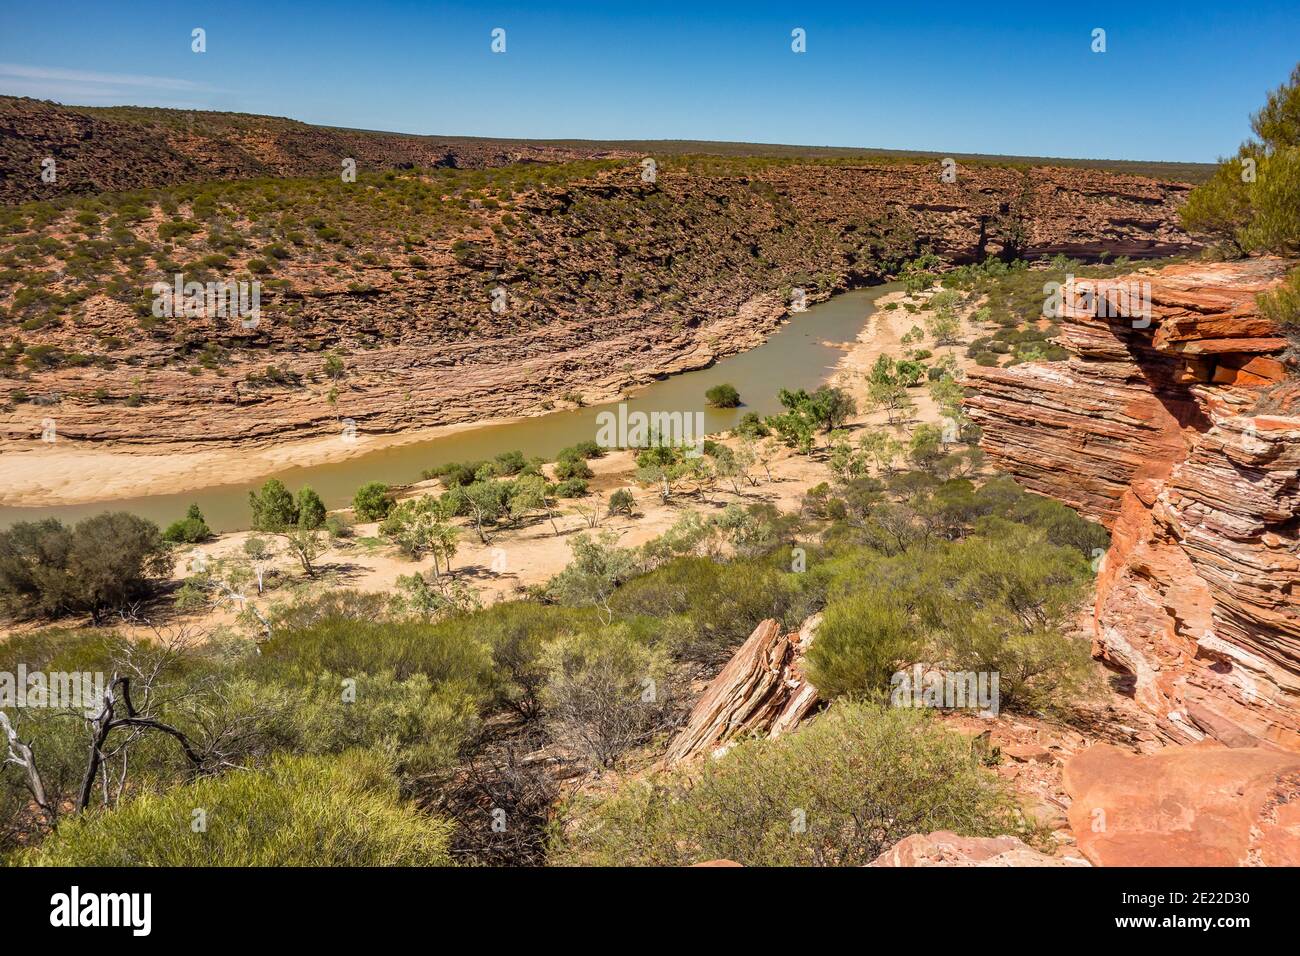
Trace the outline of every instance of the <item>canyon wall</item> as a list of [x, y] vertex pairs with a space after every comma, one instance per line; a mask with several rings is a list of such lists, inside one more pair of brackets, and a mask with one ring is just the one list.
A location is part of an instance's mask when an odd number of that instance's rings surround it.
[[[1063, 501], [1112, 530], [1112, 545], [1100, 565], [1095, 610], [1094, 654], [1124, 676], [1117, 681], [1157, 718], [1166, 738], [1182, 743], [1211, 738], [1233, 747], [1261, 746], [1300, 751], [1300, 386], [1287, 378], [1286, 337], [1257, 310], [1256, 295], [1281, 281], [1292, 263], [1264, 257], [1232, 263], [1178, 265], [1096, 286], [1078, 284], [1064, 294], [1060, 343], [1072, 354], [1067, 360], [970, 371], [967, 406], [992, 463], [1034, 491]], [[1149, 282], [1150, 314], [1143, 314], [1125, 294]]]
[[[80, 275], [42, 243], [84, 246], [70, 209], [21, 238], [30, 260], [16, 275], [41, 278], [39, 288], [0, 290], [14, 339], [28, 350], [5, 367], [0, 348], [0, 438], [38, 444], [46, 417], [56, 418], [61, 439], [159, 446], [276, 441], [337, 433], [341, 416], [372, 434], [538, 412], [577, 392], [593, 402], [665, 374], [698, 367], [761, 342], [786, 315], [791, 287], [805, 288], [812, 303], [842, 289], [887, 279], [899, 264], [930, 248], [950, 262], [980, 261], [991, 255], [1169, 255], [1194, 246], [1176, 222], [1188, 186], [1080, 168], [963, 166], [955, 183], [942, 183], [933, 163], [709, 162], [667, 164], [652, 185], [633, 161], [559, 185], [541, 185], [473, 202], [473, 221], [435, 235], [428, 210], [451, 201], [411, 200], [411, 189], [432, 188], [420, 173], [401, 174], [296, 212], [299, 193], [268, 185], [264, 190], [293, 212], [267, 217], [250, 191], [222, 192], [230, 205], [203, 234], [163, 237], [168, 218], [155, 211], [123, 232], [124, 248], [158, 250], [152, 257], [202, 262], [218, 239], [235, 232], [245, 246], [222, 246], [222, 274], [238, 275], [285, 230], [312, 213], [338, 217], [348, 246], [308, 235], [279, 243], [289, 251], [261, 292], [262, 318], [255, 327], [208, 314], [153, 321], [139, 312], [140, 294], [173, 276], [160, 267], [115, 264], [96, 276]], [[327, 350], [342, 357], [347, 373], [334, 382], [320, 371]], [[73, 303], [57, 316], [37, 314], [54, 297]], [[508, 292], [508, 310], [491, 309], [493, 287]], [[31, 401], [2, 404], [21, 391]], [[182, 198], [178, 215], [195, 215]]]

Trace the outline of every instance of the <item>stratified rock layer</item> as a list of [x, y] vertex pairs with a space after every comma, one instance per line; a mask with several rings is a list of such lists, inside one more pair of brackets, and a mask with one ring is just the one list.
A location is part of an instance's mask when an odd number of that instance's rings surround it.
[[777, 621], [768, 619], [759, 624], [701, 696], [686, 723], [670, 745], [665, 760], [670, 764], [704, 755], [716, 755], [740, 737], [755, 735], [774, 738], [793, 729], [818, 705], [818, 693], [802, 674], [803, 659], [820, 620], [819, 614], [808, 619], [799, 632], [785, 634]]
[[[467, 218], [448, 219], [459, 200], [419, 169], [394, 176], [392, 188], [362, 182], [345, 209], [365, 229], [338, 221], [329, 240], [308, 227], [266, 261], [265, 214], [224, 188], [231, 230], [249, 233], [244, 246], [223, 245], [210, 280], [265, 273], [257, 321], [246, 326], [215, 308], [172, 318], [155, 316], [154, 282], [188, 281], [224, 234], [182, 196], [175, 215], [152, 212], [118, 236], [150, 255], [139, 267], [117, 262], [91, 275], [42, 249], [40, 239], [81, 242], [75, 209], [63, 207], [24, 244], [24, 268], [40, 284], [0, 286], [0, 310], [24, 325], [22, 359], [0, 354], [0, 437], [40, 455], [46, 419], [56, 419], [59, 440], [157, 450], [273, 444], [339, 434], [344, 418], [366, 436], [541, 413], [577, 395], [593, 402], [759, 344], [786, 318], [792, 288], [806, 289], [808, 303], [889, 277], [896, 265], [929, 248], [951, 263], [981, 261], [991, 255], [1160, 256], [1195, 248], [1176, 218], [1188, 185], [1083, 168], [962, 166], [956, 182], [941, 182], [933, 162], [815, 163], [666, 164], [649, 185], [633, 157], [614, 157], [610, 166], [558, 184], [521, 181], [488, 199], [465, 199]], [[135, 164], [110, 162], [118, 144], [130, 156], [152, 141], [140, 121], [0, 103], [0, 156], [13, 143], [32, 152], [20, 165], [35, 171], [52, 146], [36, 134], [46, 128], [60, 149], [59, 191], [19, 191], [21, 199], [194, 179], [337, 172], [339, 155], [357, 158], [362, 171], [388, 166], [495, 165], [521, 159], [560, 161], [587, 153], [461, 143], [442, 161], [436, 140], [338, 132], [260, 117], [198, 117], [206, 139], [190, 144], [185, 124], [166, 166], [140, 181]], [[299, 214], [335, 212], [302, 203], [302, 188], [265, 187]], [[199, 233], [162, 234], [192, 216]], [[341, 375], [322, 371], [327, 352], [344, 363]], [[410, 199], [407, 188], [436, 192], [427, 204]], [[239, 159], [232, 170], [206, 159]]]
[[[1074, 354], [1066, 361], [970, 371], [968, 408], [992, 462], [1033, 490], [1065, 502], [1109, 527], [1114, 538], [1100, 570], [1095, 617], [1095, 651], [1103, 661], [1132, 675], [1136, 699], [1159, 718], [1161, 731], [1172, 741], [1187, 742], [1210, 737], [1233, 746], [1262, 745], [1300, 751], [1300, 521], [1300, 389], [1284, 383], [1286, 337], [1257, 310], [1256, 295], [1281, 281], [1291, 263], [1268, 258], [1223, 264], [1180, 265], [1115, 281], [1115, 288], [1074, 289], [1064, 300], [1061, 344]], [[1119, 300], [1113, 289], [1149, 283], [1150, 313]]]
[[872, 867], [1068, 867], [1087, 866], [1088, 862], [1082, 859], [1049, 856], [1030, 847], [1017, 837], [1007, 835], [995, 837], [966, 837], [947, 831], [938, 831], [928, 834], [915, 834], [900, 841], [868, 865]]

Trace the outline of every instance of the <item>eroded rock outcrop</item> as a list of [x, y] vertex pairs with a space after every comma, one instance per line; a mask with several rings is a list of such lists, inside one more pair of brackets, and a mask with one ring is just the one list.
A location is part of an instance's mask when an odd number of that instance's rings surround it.
[[1064, 782], [1073, 800], [1068, 816], [1080, 851], [1096, 866], [1300, 866], [1300, 756], [1258, 748], [1228, 748], [1212, 740], [1187, 746], [1169, 747], [1153, 754], [1133, 754], [1107, 744], [1096, 745], [1073, 758], [1065, 767]]
[[[341, 419], [351, 419], [363, 437], [543, 412], [578, 394], [590, 402], [607, 400], [659, 376], [696, 368], [761, 343], [787, 316], [789, 289], [817, 277], [807, 301], [889, 278], [891, 266], [929, 248], [951, 262], [983, 261], [988, 255], [1165, 255], [1195, 247], [1176, 219], [1188, 185], [1086, 168], [963, 166], [957, 183], [940, 182], [932, 162], [781, 163], [665, 166], [650, 186], [633, 158], [619, 157], [607, 167], [553, 185], [518, 177], [486, 198], [457, 197], [442, 180], [412, 169], [350, 195], [346, 209], [304, 198], [301, 190], [272, 187], [297, 227], [267, 230], [259, 211], [228, 189], [213, 189], [230, 204], [214, 237], [204, 212], [181, 200], [174, 217], [158, 208], [118, 231], [117, 241], [150, 253], [153, 263], [106, 262], [91, 275], [46, 250], [81, 241], [76, 208], [60, 208], [24, 237], [23, 282], [0, 288], [0, 308], [24, 327], [21, 358], [0, 348], [0, 439], [39, 456], [45, 419], [57, 419], [59, 440], [153, 451], [271, 444], [339, 435]], [[562, 161], [580, 154], [512, 151], [504, 143], [450, 144], [425, 138], [341, 133], [264, 117], [199, 117], [203, 156], [228, 156], [237, 169], [185, 161], [189, 127], [181, 116], [176, 150], [161, 151], [181, 166], [149, 172], [156, 182], [337, 172], [339, 155], [356, 157], [361, 169], [438, 165], [445, 146], [449, 165], [488, 166], [520, 159]], [[128, 156], [155, 137], [144, 116], [125, 121], [59, 108], [39, 121], [0, 102], [0, 140], [52, 156], [34, 131], [44, 127], [80, 145], [60, 155], [59, 193], [144, 185], [134, 164], [90, 163], [90, 146], [119, 143]], [[155, 281], [231, 278], [263, 274], [258, 322], [247, 327], [215, 308], [167, 319], [152, 315]], [[222, 246], [211, 275], [195, 273], [227, 230], [240, 233]], [[324, 355], [335, 352], [347, 368], [339, 377], [322, 373]], [[488, 292], [506, 290], [508, 307], [498, 312]], [[335, 216], [365, 219], [364, 230]]]
[[1149, 282], [1150, 314], [1139, 314], [1106, 288], [1075, 289], [1065, 297], [1060, 343], [1073, 354], [1065, 361], [970, 371], [968, 410], [983, 430], [983, 444], [993, 463], [1033, 490], [1070, 504], [1112, 530], [1112, 545], [1100, 569], [1095, 615], [1095, 651], [1102, 660], [1131, 675], [1136, 700], [1158, 717], [1161, 731], [1171, 741], [1188, 742], [1211, 737], [1233, 746], [1261, 745], [1300, 751], [1300, 391], [1284, 383], [1286, 338], [1258, 309], [1255, 296], [1280, 281], [1292, 263], [1266, 258], [1233, 263], [1180, 265], [1115, 281], [1113, 289]]
[[667, 751], [665, 760], [669, 765], [703, 755], [718, 755], [740, 737], [755, 736], [774, 738], [795, 728], [818, 704], [818, 693], [803, 674], [803, 660], [820, 620], [820, 614], [807, 619], [798, 632], [786, 634], [776, 620], [763, 620], [706, 689]]
[[966, 837], [947, 831], [938, 831], [928, 834], [915, 834], [900, 841], [868, 865], [872, 867], [1068, 867], [1089, 866], [1088, 861], [1075, 857], [1053, 857], [1032, 848], [1016, 837], [1008, 835], [993, 837]]

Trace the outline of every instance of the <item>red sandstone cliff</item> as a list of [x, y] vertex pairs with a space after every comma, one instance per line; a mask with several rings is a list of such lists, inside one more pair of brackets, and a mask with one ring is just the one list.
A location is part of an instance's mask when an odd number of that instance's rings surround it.
[[1108, 526], [1114, 538], [1100, 570], [1095, 611], [1095, 654], [1129, 676], [1137, 701], [1157, 716], [1162, 732], [1178, 743], [1213, 738], [1232, 746], [1262, 745], [1300, 751], [1300, 386], [1285, 383], [1283, 332], [1259, 314], [1255, 295], [1281, 280], [1290, 264], [1273, 258], [1232, 263], [1180, 265], [1129, 279], [1150, 283], [1150, 318], [1129, 316], [1113, 291], [1076, 289], [1066, 297], [1060, 343], [1073, 354], [1064, 361], [972, 370], [967, 410], [984, 431], [983, 444], [993, 463], [1033, 490], [1065, 502]]

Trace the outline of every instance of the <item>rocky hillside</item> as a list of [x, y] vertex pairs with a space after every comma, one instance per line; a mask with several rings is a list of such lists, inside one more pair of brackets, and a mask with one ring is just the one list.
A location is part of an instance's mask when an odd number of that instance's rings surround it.
[[[243, 114], [137, 108], [81, 108], [24, 98], [0, 97], [0, 204], [218, 180], [234, 180], [338, 174], [343, 158], [353, 158], [360, 170], [430, 167], [486, 168], [524, 162], [557, 163], [612, 154], [600, 147], [567, 147], [516, 141], [455, 137], [429, 137], [315, 126], [285, 118]], [[48, 157], [55, 158], [57, 178], [53, 183], [41, 179], [41, 162]]]
[[[192, 182], [338, 174], [342, 158], [354, 158], [359, 169], [373, 171], [419, 167], [487, 168], [523, 162], [555, 163], [587, 158], [678, 155], [757, 156], [791, 159], [927, 158], [936, 163], [945, 155], [887, 150], [690, 141], [516, 140], [478, 137], [424, 136], [316, 126], [285, 118], [248, 114], [133, 107], [76, 107], [27, 98], [0, 96], [0, 205], [109, 191], [164, 187]], [[1203, 182], [1214, 168], [1205, 164], [1094, 160], [1055, 160], [1050, 163], [1191, 183]], [[1028, 157], [970, 157], [954, 154], [958, 162], [975, 161], [1029, 166], [1049, 164], [1045, 159]], [[60, 178], [52, 184], [41, 179], [41, 162], [54, 157]]]
[[1071, 354], [1065, 361], [971, 370], [968, 412], [984, 429], [983, 444], [994, 463], [1032, 489], [1067, 503], [1110, 527], [1114, 540], [1101, 568], [1095, 613], [1095, 650], [1102, 660], [1125, 674], [1136, 700], [1157, 717], [1162, 733], [1176, 743], [1212, 738], [1234, 747], [1271, 746], [1300, 751], [1300, 387], [1288, 378], [1288, 339], [1258, 311], [1255, 295], [1279, 282], [1293, 262], [1262, 258], [1222, 264], [1181, 265], [1121, 279], [1150, 283], [1150, 319], [1129, 315], [1113, 290], [1076, 288], [1063, 309], [1061, 343]]
[[[472, 170], [421, 168], [358, 176], [202, 184], [0, 209], [0, 384], [0, 434], [37, 441], [43, 419], [54, 414], [62, 439], [142, 443], [239, 442], [333, 433], [344, 416], [368, 432], [542, 411], [567, 396], [604, 397], [655, 375], [699, 366], [760, 341], [785, 315], [794, 286], [814, 301], [841, 289], [884, 279], [926, 248], [953, 262], [1056, 254], [1160, 256], [1193, 247], [1175, 222], [1187, 185], [1080, 168], [961, 166], [956, 183], [941, 183], [937, 163], [666, 157], [649, 183], [637, 161], [616, 159]], [[153, 283], [172, 283], [178, 273], [188, 282], [260, 281], [261, 315], [255, 326], [208, 312], [172, 318], [153, 315]], [[327, 372], [329, 352], [342, 363]]]

